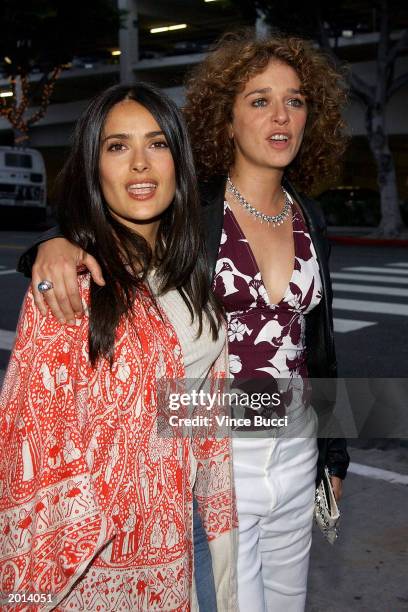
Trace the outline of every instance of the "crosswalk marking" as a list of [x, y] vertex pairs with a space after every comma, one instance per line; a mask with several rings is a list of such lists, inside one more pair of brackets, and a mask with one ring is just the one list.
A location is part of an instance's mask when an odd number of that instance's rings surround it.
[[389, 314], [408, 316], [408, 305], [406, 304], [388, 302], [370, 301], [350, 299], [334, 298], [333, 303], [333, 308], [335, 309], [374, 313]]
[[375, 479], [384, 480], [391, 483], [396, 484], [408, 485], [408, 475], [399, 473], [393, 471], [385, 470], [381, 468], [350, 462], [348, 469], [348, 472], [352, 473], [357, 475], [364, 476]]
[[[408, 262], [399, 262], [389, 263], [381, 267], [375, 266], [349, 266], [331, 274], [333, 290], [336, 296], [333, 301], [333, 307], [336, 315], [340, 311], [349, 311], [366, 313], [408, 316], [408, 305], [404, 303], [385, 302], [374, 299], [361, 300], [349, 298], [341, 298], [336, 295], [346, 292], [350, 294], [357, 293], [376, 296], [386, 296], [404, 298], [408, 297]], [[378, 324], [378, 322], [353, 319], [346, 319], [334, 317], [334, 331], [338, 333], [346, 333], [355, 331]], [[390, 284], [395, 285], [390, 288]]]
[[378, 285], [358, 285], [350, 283], [333, 283], [332, 287], [334, 291], [347, 291], [356, 293], [360, 293], [386, 295], [393, 296], [408, 297], [408, 288], [383, 287]]
[[367, 327], [377, 325], [377, 322], [361, 321], [363, 320], [344, 319], [335, 317], [333, 320], [334, 326], [334, 331], [337, 333], [347, 333], [352, 331], [356, 331]]
[[3, 270], [0, 270], [0, 275], [6, 275], [13, 274], [17, 274], [17, 271], [14, 269], [7, 269]]
[[15, 331], [3, 330], [0, 329], [0, 349], [10, 351], [12, 348], [14, 340], [15, 335]]
[[408, 278], [400, 277], [387, 276], [377, 275], [370, 275], [353, 273], [335, 272], [331, 272], [331, 278], [336, 279], [353, 280], [367, 282], [372, 282], [372, 281], [385, 283], [389, 284], [393, 283], [402, 284], [408, 284]]
[[382, 267], [360, 266], [355, 267], [346, 267], [342, 269], [349, 271], [362, 272], [366, 272], [370, 273], [373, 272], [377, 273], [378, 272], [382, 273], [390, 271], [394, 274], [401, 275], [408, 275], [408, 270], [402, 269], [394, 269]]

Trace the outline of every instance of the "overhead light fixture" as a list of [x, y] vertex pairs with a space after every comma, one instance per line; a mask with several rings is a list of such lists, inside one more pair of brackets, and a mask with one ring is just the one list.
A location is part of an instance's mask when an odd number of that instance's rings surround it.
[[12, 64], [12, 60], [7, 56], [6, 57], [5, 55], [4, 60], [7, 64]]
[[203, 1], [207, 3], [208, 2], [213, 2], [218, 0], [205, 0]]
[[159, 33], [171, 31], [184, 29], [187, 28], [187, 24], [178, 24], [176, 25], [166, 26], [154, 28], [150, 29], [150, 33], [154, 34]]
[[111, 50], [111, 55], [114, 56], [120, 56], [121, 54], [121, 50], [113, 50], [112, 52]]
[[6, 92], [0, 92], [0, 97], [9, 97], [13, 96], [13, 92], [9, 91], [4, 91]]
[[345, 38], [352, 38], [354, 34], [353, 30], [343, 30], [342, 33], [342, 37]]

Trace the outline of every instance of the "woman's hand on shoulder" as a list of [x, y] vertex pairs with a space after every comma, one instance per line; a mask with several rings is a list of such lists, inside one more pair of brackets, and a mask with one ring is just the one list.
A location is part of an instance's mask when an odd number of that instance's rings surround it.
[[[63, 238], [55, 238], [42, 243], [38, 248], [38, 253], [32, 271], [32, 286], [35, 303], [43, 316], [47, 315], [47, 306], [51, 309], [52, 314], [62, 323], [75, 324], [75, 318], [83, 316], [83, 309], [78, 286], [78, 267], [86, 267], [90, 273], [95, 283], [101, 286], [105, 284], [100, 267], [96, 259], [74, 244]], [[38, 284], [45, 280], [53, 282], [53, 288], [42, 294], [38, 289]]]
[[343, 480], [340, 478], [334, 475], [330, 476], [330, 480], [332, 485], [334, 495], [336, 499], [336, 503], [337, 501], [338, 503], [342, 496]]

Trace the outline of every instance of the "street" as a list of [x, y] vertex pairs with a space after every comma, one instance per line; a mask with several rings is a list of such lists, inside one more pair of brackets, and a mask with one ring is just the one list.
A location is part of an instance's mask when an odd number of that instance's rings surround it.
[[[351, 610], [362, 612], [396, 612], [408, 610], [408, 589], [406, 575], [408, 564], [406, 505], [408, 485], [408, 447], [406, 441], [369, 448], [360, 448], [357, 441], [352, 441], [350, 451], [352, 461], [344, 487], [344, 495], [341, 503], [342, 519], [340, 537], [333, 547], [328, 544], [315, 526], [312, 547], [306, 612], [345, 612]], [[340, 375], [344, 377], [407, 377], [408, 361], [408, 260], [406, 250], [401, 248], [334, 245], [331, 257], [336, 341]], [[28, 281], [14, 271], [17, 260], [25, 246], [30, 244], [36, 234], [31, 232], [0, 232], [0, 288], [3, 298], [0, 303], [0, 377], [7, 365], [20, 306]]]
[[408, 373], [408, 249], [389, 247], [375, 247], [343, 245], [333, 245], [331, 257], [331, 275], [333, 284], [334, 300], [333, 304], [337, 354], [339, 366], [339, 377], [406, 377]]
[[[342, 513], [338, 540], [332, 546], [324, 540], [316, 525], [314, 526], [309, 575], [306, 612], [400, 612], [408, 610], [408, 587], [407, 583], [408, 549], [407, 501], [408, 483], [408, 448], [402, 448], [386, 451], [376, 449], [366, 450], [349, 448], [352, 462], [344, 485], [344, 494], [339, 506]], [[391, 482], [393, 470], [399, 470], [398, 482]], [[366, 475], [356, 474], [357, 466], [363, 466]], [[380, 466], [388, 468], [377, 472]]]
[[6, 231], [0, 233], [0, 291], [2, 297], [0, 303], [0, 379], [4, 374], [4, 369], [6, 368], [17, 322], [19, 311], [25, 291], [28, 285], [28, 281], [20, 274], [14, 271], [19, 257], [25, 248], [38, 234], [38, 232]]

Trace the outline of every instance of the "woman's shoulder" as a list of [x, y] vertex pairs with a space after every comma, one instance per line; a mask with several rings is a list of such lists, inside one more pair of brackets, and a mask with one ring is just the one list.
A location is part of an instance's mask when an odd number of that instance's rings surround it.
[[311, 218], [313, 218], [314, 224], [316, 227], [322, 231], [326, 230], [326, 221], [319, 201], [309, 197], [302, 194], [301, 198], [304, 209], [306, 209]]
[[326, 229], [326, 221], [319, 202], [302, 192], [299, 192], [293, 184], [289, 180], [285, 179], [283, 184], [285, 188], [297, 203], [305, 216], [310, 229], [317, 230], [324, 233]]

